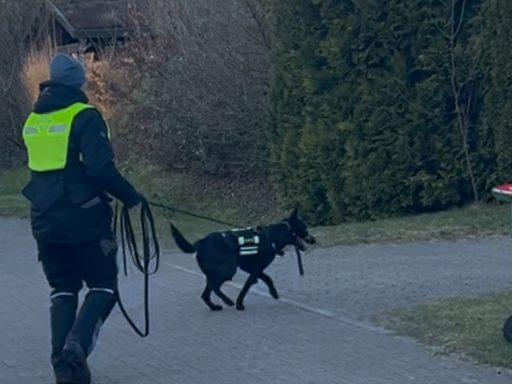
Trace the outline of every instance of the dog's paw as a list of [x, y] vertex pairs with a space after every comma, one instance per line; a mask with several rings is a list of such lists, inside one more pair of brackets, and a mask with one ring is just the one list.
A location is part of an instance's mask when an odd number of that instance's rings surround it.
[[209, 308], [213, 311], [219, 311], [223, 309], [223, 307], [219, 305], [213, 305]]
[[236, 309], [240, 311], [244, 311], [245, 309], [244, 305], [241, 303], [237, 303], [236, 305]]
[[270, 293], [273, 298], [277, 300], [279, 299], [279, 295], [277, 291], [271, 291]]

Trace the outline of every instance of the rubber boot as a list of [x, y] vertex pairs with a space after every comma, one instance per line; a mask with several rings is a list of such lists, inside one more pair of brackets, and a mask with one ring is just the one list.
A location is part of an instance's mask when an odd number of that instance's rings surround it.
[[55, 292], [51, 297], [50, 317], [51, 329], [51, 339], [52, 349], [51, 360], [57, 384], [66, 383], [70, 383], [72, 373], [70, 368], [63, 360], [62, 355], [64, 346], [69, 333], [73, 326], [75, 320], [78, 302], [78, 298], [75, 294], [64, 292]]
[[62, 382], [64, 384], [91, 384], [91, 374], [87, 362], [87, 358], [80, 345], [74, 342], [67, 342], [63, 350], [62, 359], [67, 367], [69, 367], [71, 373], [69, 381]]
[[101, 327], [110, 314], [117, 300], [115, 292], [109, 289], [93, 288], [88, 293], [81, 307], [77, 317], [66, 341], [66, 345], [73, 342], [80, 346], [86, 357], [92, 353]]

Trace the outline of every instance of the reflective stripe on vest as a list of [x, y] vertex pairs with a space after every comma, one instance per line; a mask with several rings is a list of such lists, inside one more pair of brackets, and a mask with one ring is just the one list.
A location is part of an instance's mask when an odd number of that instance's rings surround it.
[[32, 171], [43, 172], [61, 170], [65, 168], [67, 163], [68, 150], [72, 124], [75, 117], [79, 112], [89, 108], [94, 108], [90, 105], [81, 103], [75, 103], [68, 108], [45, 114], [40, 114], [32, 113], [28, 118], [23, 129], [23, 139], [28, 153], [29, 167]]

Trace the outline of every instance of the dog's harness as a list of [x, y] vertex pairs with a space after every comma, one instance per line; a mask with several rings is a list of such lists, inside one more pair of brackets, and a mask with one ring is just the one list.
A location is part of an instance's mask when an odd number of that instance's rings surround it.
[[[237, 237], [238, 252], [239, 256], [252, 256], [258, 254], [261, 241], [260, 237], [258, 233], [257, 229], [251, 228], [247, 228], [245, 229], [235, 229], [230, 231]], [[272, 246], [276, 253], [281, 256], [284, 256], [284, 252], [280, 249], [277, 249], [276, 243], [272, 242]], [[291, 231], [291, 228], [287, 222], [287, 224]]]
[[[259, 251], [260, 239], [257, 230], [250, 228], [244, 229], [235, 229], [231, 231], [237, 238], [238, 249], [238, 253], [240, 257], [257, 255]], [[293, 230], [290, 224], [287, 220], [283, 220], [283, 222], [289, 229], [297, 254], [300, 274], [303, 275], [303, 270], [302, 263], [298, 241], [298, 235]], [[278, 256], [284, 256], [284, 251], [281, 249], [277, 249], [276, 243], [272, 242], [272, 246]]]
[[258, 254], [259, 250], [258, 250], [260, 242], [260, 238], [256, 231], [252, 228], [248, 228], [244, 230], [235, 230], [231, 231], [237, 236], [238, 252], [240, 256], [249, 256]]

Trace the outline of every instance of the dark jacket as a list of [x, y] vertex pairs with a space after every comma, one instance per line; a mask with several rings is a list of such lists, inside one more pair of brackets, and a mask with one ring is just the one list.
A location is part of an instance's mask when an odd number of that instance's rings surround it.
[[[130, 208], [140, 202], [140, 197], [133, 187], [120, 174], [115, 165], [113, 151], [107, 135], [108, 129], [100, 113], [95, 109], [86, 109], [77, 114], [72, 125], [69, 144], [67, 165], [64, 170], [48, 172], [32, 172], [29, 184], [24, 188], [23, 193], [31, 202], [31, 221], [33, 234], [37, 241], [52, 243], [80, 243], [92, 241], [111, 236], [112, 211], [108, 194], [116, 198]], [[40, 84], [41, 92], [34, 109], [34, 113], [43, 114], [66, 108], [76, 102], [87, 103], [88, 99], [83, 92], [75, 88], [50, 82]]]

